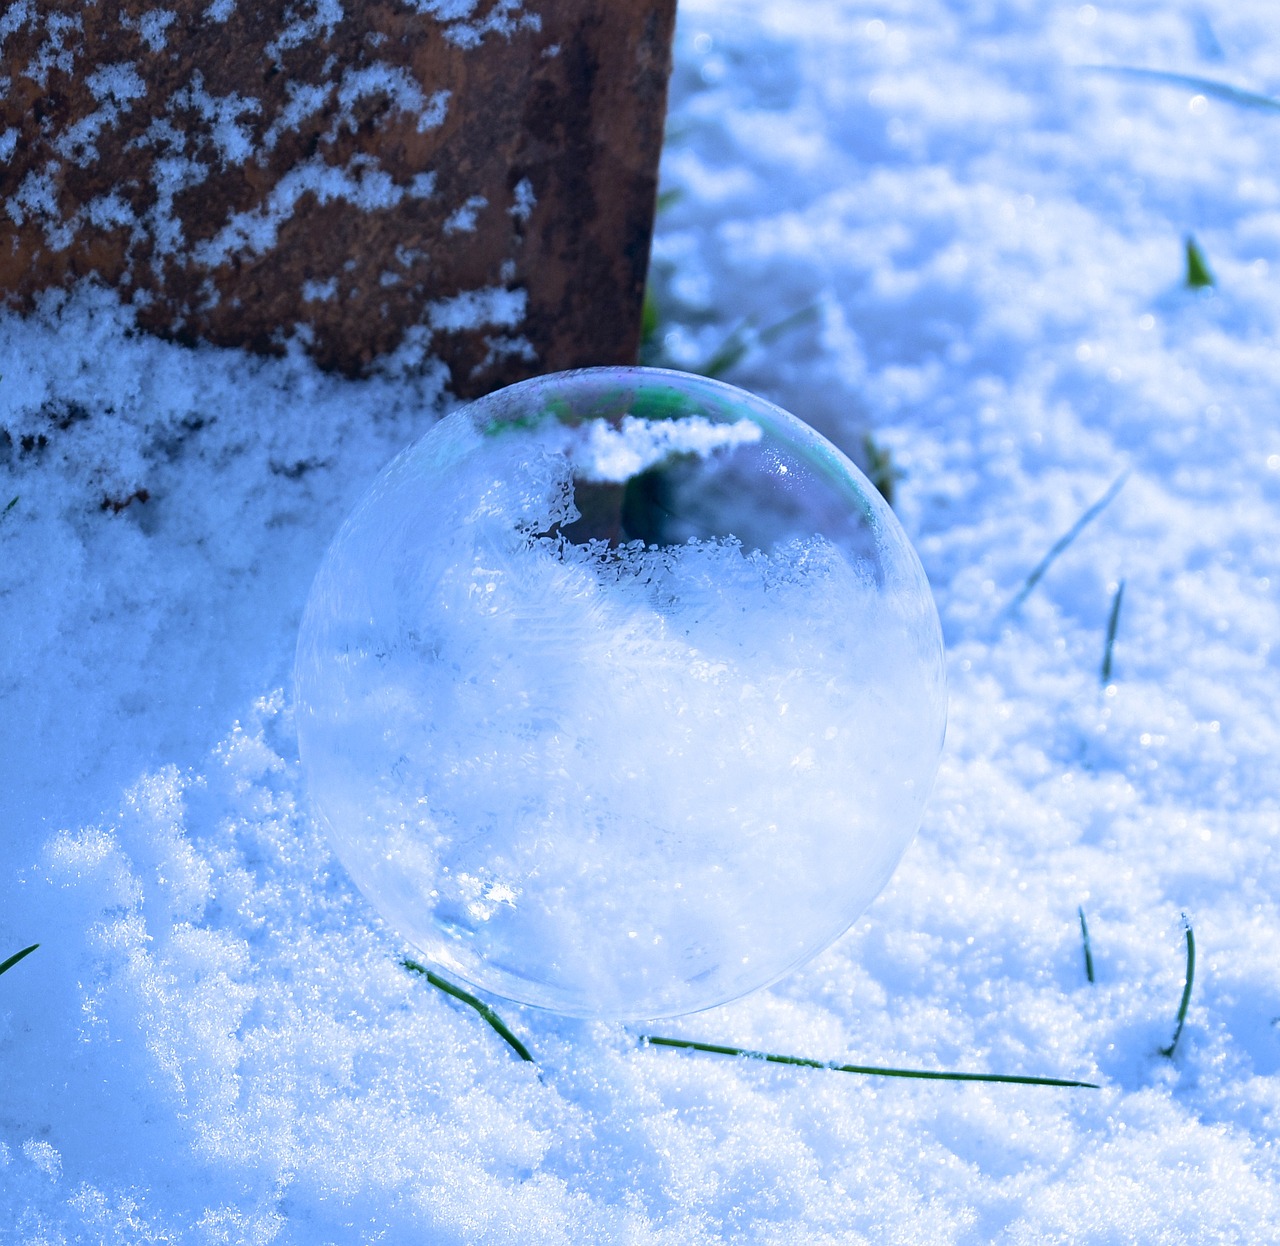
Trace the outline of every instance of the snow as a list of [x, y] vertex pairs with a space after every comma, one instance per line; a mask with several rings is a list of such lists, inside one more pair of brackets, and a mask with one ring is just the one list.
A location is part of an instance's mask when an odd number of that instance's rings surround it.
[[[1280, 1235], [1280, 876], [1277, 861], [1280, 440], [1274, 415], [1280, 379], [1280, 118], [1186, 86], [1083, 70], [1090, 63], [1169, 69], [1271, 94], [1280, 72], [1270, 5], [1066, 5], [684, 0], [663, 187], [684, 191], [661, 215], [654, 257], [669, 361], [705, 362], [742, 317], [763, 328], [806, 306], [817, 316], [754, 349], [727, 376], [805, 418], [855, 456], [869, 430], [900, 471], [895, 506], [932, 580], [949, 649], [950, 721], [941, 772], [920, 833], [886, 890], [836, 946], [768, 991], [664, 1026], [674, 1035], [828, 1060], [1084, 1078], [1102, 1090], [892, 1081], [643, 1047], [636, 1028], [499, 1008], [538, 1060], [524, 1065], [477, 1016], [398, 966], [407, 950], [358, 894], [305, 810], [288, 682], [293, 643], [311, 575], [338, 524], [385, 462], [449, 408], [443, 370], [408, 352], [359, 385], [319, 375], [298, 355], [269, 362], [135, 335], [109, 297], [91, 288], [0, 326], [0, 511], [0, 648], [0, 956], [39, 940], [40, 949], [0, 978], [0, 1230], [20, 1242], [392, 1242], [1273, 1243]], [[1127, 468], [1126, 485], [1010, 612], [1031, 568]], [[1184, 974], [1183, 912], [1194, 926], [1200, 958], [1185, 1033], [1166, 1059]], [[1182, 287], [1186, 234], [1204, 248], [1217, 288]], [[1099, 678], [1109, 605], [1124, 580], [1111, 684]], [[1088, 916], [1098, 981], [1084, 979], [1077, 907]], [[487, 297], [437, 316], [510, 318]], [[70, 19], [41, 50], [40, 64], [69, 55]], [[469, 17], [476, 6], [437, 4], [441, 19]]]
[[747, 419], [740, 419], [730, 424], [716, 424], [702, 416], [687, 416], [683, 419], [656, 421], [625, 415], [617, 428], [601, 420], [585, 425], [573, 455], [579, 476], [586, 480], [623, 483], [666, 458], [669, 453], [692, 453], [704, 457], [717, 448], [735, 447], [758, 443], [763, 435], [760, 426]]

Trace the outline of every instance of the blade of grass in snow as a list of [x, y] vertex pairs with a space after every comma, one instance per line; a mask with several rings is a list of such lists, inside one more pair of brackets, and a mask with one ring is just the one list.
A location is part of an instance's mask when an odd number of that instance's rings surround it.
[[1116, 496], [1128, 478], [1128, 470], [1117, 478], [1102, 496], [1085, 511], [1066, 534], [1060, 538], [1031, 572], [1020, 590], [1007, 607], [1009, 613], [1017, 610], [1056, 559], [1067, 549], [1085, 527], [1103, 511]]
[[1089, 932], [1085, 915], [1081, 905], [1078, 909], [1082, 939], [1085, 969], [1088, 982], [1092, 985], [1095, 981], [1095, 977]]
[[533, 1063], [533, 1058], [522, 1042], [516, 1037], [492, 1008], [479, 999], [446, 980], [416, 961], [406, 958], [401, 962], [405, 968], [424, 976], [431, 985], [472, 1008], [493, 1028], [524, 1061]]
[[1107, 685], [1111, 680], [1113, 664], [1113, 650], [1125, 585], [1125, 581], [1121, 580], [1112, 601], [1107, 627], [1103, 658], [1100, 675], [1102, 685]]
[[1185, 283], [1188, 288], [1199, 289], [1214, 286], [1215, 281], [1204, 256], [1193, 236], [1188, 235], [1185, 241], [1186, 263], [1186, 272]]
[[787, 332], [817, 317], [820, 309], [816, 304], [801, 309], [777, 322], [757, 331], [750, 321], [734, 330], [721, 346], [699, 370], [703, 375], [714, 379], [721, 376], [740, 361], [753, 346], [769, 344]]
[[893, 461], [891, 451], [879, 444], [869, 432], [863, 439], [863, 447], [867, 462], [867, 476], [880, 493], [888, 505], [893, 507], [895, 487], [902, 474]]
[[1192, 993], [1195, 969], [1195, 943], [1193, 930], [1184, 913], [1183, 918], [1186, 941], [1186, 973], [1184, 989], [1178, 1011], [1175, 1030], [1171, 1043], [1166, 1047], [1160, 1049], [1160, 1053], [1167, 1058], [1172, 1058], [1182, 1034]]
[[866, 1075], [914, 1079], [971, 1082], [988, 1082], [1099, 1089], [1097, 1084], [1073, 1080], [1012, 1075], [902, 1069], [826, 1062], [800, 1057], [780, 1055], [721, 1045], [643, 1034], [638, 1037], [646, 1044], [731, 1056], [787, 1065]]
[[19, 496], [14, 496], [0, 513], [0, 519], [8, 515], [16, 506], [19, 500]]
[[649, 348], [656, 338], [659, 324], [659, 315], [655, 298], [653, 292], [652, 285], [646, 285], [642, 306], [641, 348]]
[[1238, 105], [1270, 111], [1280, 111], [1280, 99], [1254, 92], [1212, 79], [1197, 76], [1140, 67], [1092, 64], [1079, 66], [1082, 71], [1124, 77], [1147, 79], [1161, 84], [1189, 88], [1203, 95], [1216, 97]]
[[10, 956], [0, 964], [0, 976], [17, 964], [27, 956], [36, 950], [40, 946], [38, 943], [29, 946]]

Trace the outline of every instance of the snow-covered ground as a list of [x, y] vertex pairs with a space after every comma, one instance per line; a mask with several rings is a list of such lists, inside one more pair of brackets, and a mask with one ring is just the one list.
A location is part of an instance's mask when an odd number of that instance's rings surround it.
[[[381, 465], [449, 405], [438, 374], [389, 375], [358, 385], [319, 375], [305, 362], [180, 349], [132, 333], [107, 296], [87, 292], [0, 328], [0, 958], [35, 940], [41, 948], [0, 979], [0, 1240], [20, 1242], [471, 1243], [1273, 1243], [1280, 1238], [1280, 648], [1280, 115], [1189, 84], [1089, 71], [1091, 63], [1167, 69], [1265, 93], [1280, 90], [1280, 40], [1268, 2], [1051, 6], [1025, 0], [867, 6], [837, 0], [684, 0], [674, 88], [656, 262], [665, 358], [692, 366], [711, 357], [743, 317], [762, 327], [817, 309], [743, 358], [727, 378], [773, 398], [861, 457], [868, 430], [900, 470], [896, 506], [931, 576], [949, 646], [950, 728], [941, 773], [920, 834], [887, 889], [838, 945], [775, 988], [664, 1027], [694, 1039], [842, 1061], [1085, 1078], [1101, 1090], [895, 1081], [641, 1047], [632, 1028], [500, 1007], [538, 1061], [526, 1065], [474, 1014], [398, 966], [406, 949], [355, 890], [305, 813], [290, 715], [289, 665], [308, 582], [335, 527]], [[1122, 486], [1013, 610], [1009, 604], [1054, 542], [1125, 472]], [[1200, 952], [1186, 1029], [1166, 1059], [1184, 979], [1184, 913]], [[1186, 234], [1195, 234], [1218, 286], [1184, 288]], [[1108, 614], [1124, 581], [1110, 683], [1100, 679]], [[1077, 908], [1088, 915], [1097, 983], [1085, 978]]]

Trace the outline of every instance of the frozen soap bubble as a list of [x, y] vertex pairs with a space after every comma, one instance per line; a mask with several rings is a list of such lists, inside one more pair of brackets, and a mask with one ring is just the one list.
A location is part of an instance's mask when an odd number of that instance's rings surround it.
[[711, 1007], [771, 982], [836, 940], [882, 888], [917, 828], [939, 759], [946, 714], [939, 619], [921, 566], [892, 513], [852, 462], [806, 425], [765, 401], [713, 380], [653, 370], [614, 367], [549, 376], [514, 385], [447, 417], [388, 466], [342, 527], [320, 566], [303, 619], [295, 667], [300, 750], [310, 794], [344, 865], [387, 921], [447, 974], [509, 999], [589, 1018], [657, 1018]]

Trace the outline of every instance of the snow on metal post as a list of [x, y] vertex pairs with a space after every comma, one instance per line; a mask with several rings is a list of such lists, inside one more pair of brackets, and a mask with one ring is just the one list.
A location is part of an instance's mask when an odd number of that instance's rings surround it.
[[162, 8], [136, 0], [29, 0], [0, 10], [0, 61], [6, 81], [0, 111], [0, 290], [8, 306], [31, 307], [42, 292], [96, 276], [135, 305], [140, 325], [161, 335], [277, 353], [296, 337], [322, 366], [356, 376], [392, 350], [444, 360], [456, 393], [469, 397], [543, 370], [635, 361], [669, 70], [675, 0], [346, 0], [264, 4], [251, 0], [168, 0]]

